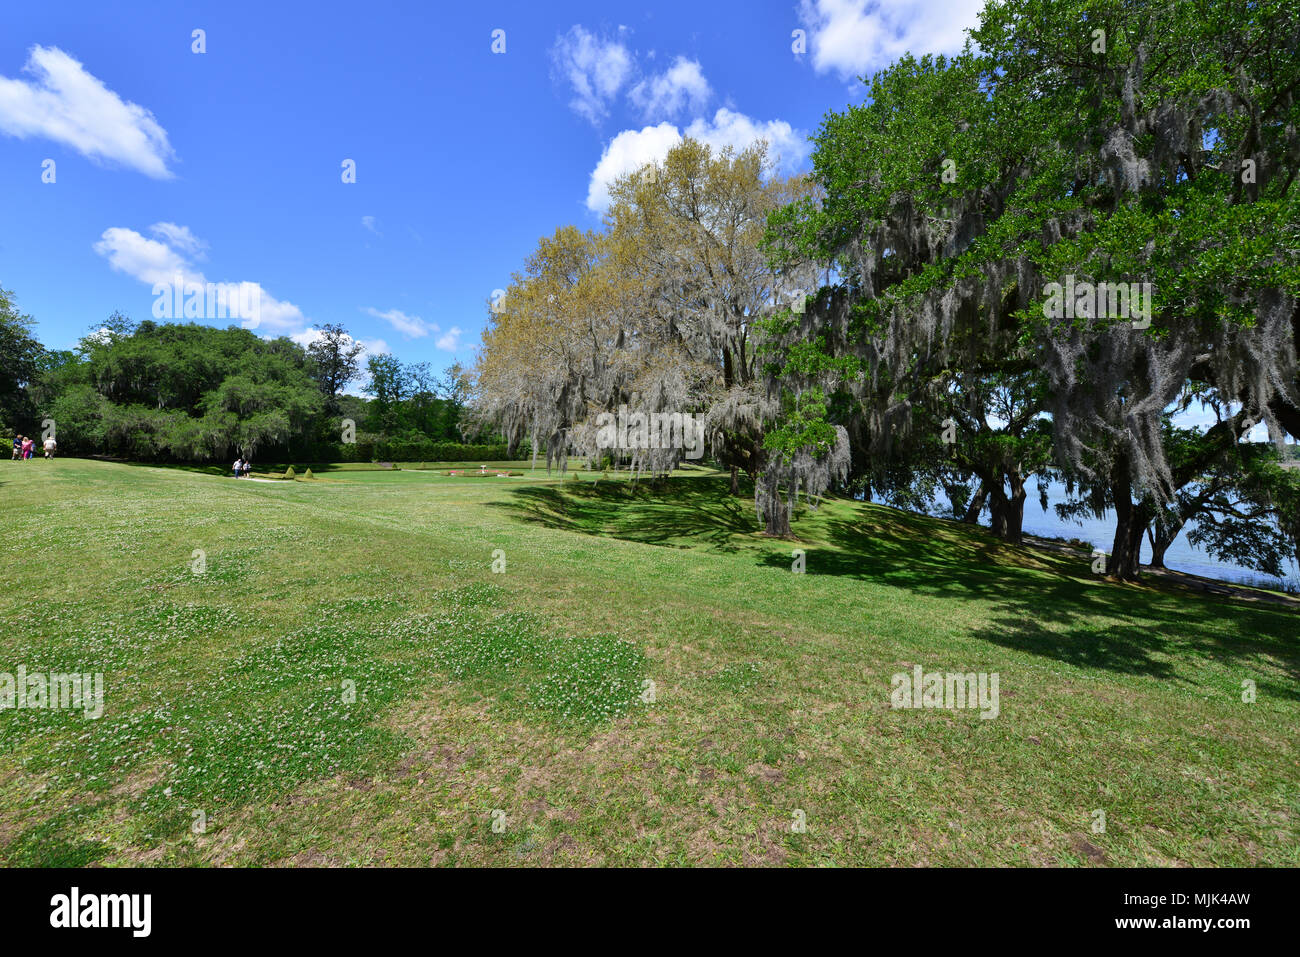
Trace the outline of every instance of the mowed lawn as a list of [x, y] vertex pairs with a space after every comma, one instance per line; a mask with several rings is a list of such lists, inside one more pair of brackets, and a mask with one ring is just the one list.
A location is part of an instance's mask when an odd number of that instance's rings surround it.
[[[1005, 548], [982, 532], [868, 505], [836, 501], [797, 518], [798, 543], [758, 535], [751, 499], [726, 497], [726, 479], [701, 472], [673, 478], [662, 488], [539, 478], [449, 478], [433, 472], [331, 472], [312, 482], [248, 482], [178, 470], [64, 459], [0, 464], [0, 576], [5, 617], [0, 672], [103, 672], [106, 698], [102, 718], [58, 710], [0, 710], [0, 862], [10, 865], [1226, 865], [1300, 865], [1300, 616], [1289, 607], [1104, 583], [1091, 576], [1088, 556]], [[891, 676], [918, 665], [929, 671], [998, 673], [1001, 711], [891, 709]], [[805, 550], [806, 574], [792, 573], [792, 548]]]

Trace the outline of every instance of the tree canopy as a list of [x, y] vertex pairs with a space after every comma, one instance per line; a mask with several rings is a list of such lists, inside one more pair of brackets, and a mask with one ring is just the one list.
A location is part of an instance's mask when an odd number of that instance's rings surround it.
[[[1218, 427], [1210, 455], [1238, 441], [1248, 425], [1263, 420], [1277, 438], [1300, 410], [1295, 349], [1300, 270], [1294, 181], [1300, 150], [1297, 134], [1297, 13], [1284, 3], [1132, 3], [1107, 0], [995, 0], [987, 5], [965, 51], [956, 57], [906, 57], [870, 79], [869, 103], [827, 116], [812, 156], [819, 194], [773, 215], [768, 246], [780, 268], [822, 263], [833, 273], [807, 311], [767, 321], [774, 383], [786, 388], [815, 386], [852, 404], [867, 445], [881, 457], [919, 421], [917, 406], [943, 404], [955, 381], [978, 369], [1033, 373], [1040, 378], [1057, 463], [1082, 481], [1106, 486], [1118, 520], [1112, 558], [1121, 577], [1136, 575], [1137, 547], [1152, 509], [1170, 500], [1182, 484], [1172, 471], [1162, 429], [1167, 408], [1186, 395], [1236, 408]], [[1150, 293], [1144, 310], [1134, 310], [1133, 284]], [[1078, 293], [1064, 310], [1056, 309], [1063, 289]]]

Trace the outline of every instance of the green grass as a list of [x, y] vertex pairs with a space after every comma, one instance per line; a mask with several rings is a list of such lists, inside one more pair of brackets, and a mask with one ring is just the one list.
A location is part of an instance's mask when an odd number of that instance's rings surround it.
[[[61, 459], [0, 466], [0, 497], [10, 524], [0, 554], [9, 626], [0, 640], [0, 672], [104, 672], [106, 709], [97, 721], [69, 711], [0, 709], [0, 862], [8, 864], [495, 864], [1299, 865], [1300, 620], [1291, 606], [1211, 599], [1166, 587], [1110, 585], [1091, 576], [1088, 556], [1005, 547], [978, 530], [843, 500], [797, 516], [795, 543], [759, 535], [750, 499], [726, 496], [726, 478], [693, 468], [658, 487], [582, 474], [576, 483], [538, 472], [492, 482], [422, 471], [316, 470], [316, 482], [252, 483], [191, 470]], [[978, 711], [891, 709], [890, 677], [920, 663], [927, 671], [998, 672], [1000, 717], [981, 721]], [[792, 549], [805, 550], [807, 574], [791, 573]], [[805, 813], [807, 833], [791, 831], [796, 809]], [[1244, 680], [1255, 682], [1257, 701], [1242, 702]], [[505, 831], [492, 832], [492, 811], [505, 813]]]

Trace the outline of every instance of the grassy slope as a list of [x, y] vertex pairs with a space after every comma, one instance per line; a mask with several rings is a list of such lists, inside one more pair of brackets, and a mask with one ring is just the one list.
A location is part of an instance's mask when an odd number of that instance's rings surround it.
[[[104, 671], [108, 705], [98, 722], [62, 711], [0, 711], [0, 863], [280, 863], [1299, 864], [1300, 620], [1289, 610], [1102, 583], [1090, 578], [1088, 562], [1001, 547], [980, 532], [872, 506], [835, 501], [797, 521], [808, 574], [790, 573], [792, 546], [755, 535], [752, 506], [709, 477], [676, 478], [666, 492], [516, 479], [450, 479], [428, 472], [336, 473], [312, 483], [245, 483], [184, 471], [69, 460], [0, 467], [0, 498], [10, 527], [0, 546], [8, 625], [0, 642], [0, 671]], [[890, 709], [890, 675], [911, 669], [999, 672], [1002, 714]], [[655, 703], [634, 700], [645, 678], [654, 682]], [[1241, 702], [1241, 681], [1257, 682], [1258, 701]], [[191, 573], [193, 549], [206, 552], [206, 574]], [[491, 574], [492, 550], [505, 552], [506, 573]], [[794, 810], [806, 813], [807, 833], [791, 832]], [[1106, 833], [1091, 832], [1096, 809], [1106, 811]], [[191, 832], [196, 810], [207, 816], [206, 834]], [[356, 682], [357, 702], [343, 700], [343, 681]], [[504, 811], [505, 831], [492, 832], [492, 810]]]

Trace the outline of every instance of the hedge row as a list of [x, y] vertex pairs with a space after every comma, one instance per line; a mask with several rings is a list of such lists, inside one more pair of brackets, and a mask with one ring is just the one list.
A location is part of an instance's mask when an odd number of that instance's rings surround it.
[[466, 444], [450, 442], [425, 441], [381, 440], [375, 441], [359, 439], [356, 443], [336, 445], [337, 455], [336, 461], [349, 462], [388, 461], [419, 462], [453, 462], [498, 461], [507, 459], [507, 446], [503, 444]]

